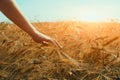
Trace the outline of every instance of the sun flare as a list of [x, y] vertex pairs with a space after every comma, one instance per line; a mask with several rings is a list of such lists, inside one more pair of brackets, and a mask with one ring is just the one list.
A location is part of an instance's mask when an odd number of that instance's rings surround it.
[[93, 22], [99, 21], [98, 17], [86, 16], [85, 16], [81, 18], [82, 21], [86, 21]]
[[[105, 9], [97, 8], [89, 7], [85, 7], [81, 8], [81, 7], [78, 9], [74, 10], [75, 13], [73, 14], [78, 20], [92, 22], [101, 22], [102, 20], [102, 22], [106, 21], [111, 18], [115, 16], [111, 16], [109, 15], [114, 13], [110, 13]], [[77, 12], [78, 13], [76, 13], [76, 12]]]
[[83, 14], [81, 18], [80, 16], [80, 20], [85, 21], [92, 22], [96, 22], [105, 20], [104, 18], [103, 20], [103, 15], [101, 18], [101, 15], [99, 14], [84, 14], [84, 16]]

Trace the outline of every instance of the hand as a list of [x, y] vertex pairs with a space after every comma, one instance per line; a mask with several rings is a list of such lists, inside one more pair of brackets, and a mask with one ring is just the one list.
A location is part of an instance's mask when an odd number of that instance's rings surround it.
[[46, 44], [48, 44], [45, 42], [48, 42], [49, 44], [49, 42], [53, 44], [60, 49], [63, 47], [54, 39], [46, 35], [39, 32], [40, 31], [34, 31], [36, 32], [31, 35], [34, 41], [39, 43]]

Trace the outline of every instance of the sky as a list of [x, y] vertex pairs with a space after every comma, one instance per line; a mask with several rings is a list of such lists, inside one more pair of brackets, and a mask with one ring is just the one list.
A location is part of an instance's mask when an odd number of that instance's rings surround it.
[[[16, 0], [16, 2], [25, 16], [31, 21], [58, 21], [71, 20], [88, 21], [105, 21], [111, 19], [119, 19], [120, 17], [120, 0]], [[0, 22], [5, 21], [10, 21], [0, 12]]]

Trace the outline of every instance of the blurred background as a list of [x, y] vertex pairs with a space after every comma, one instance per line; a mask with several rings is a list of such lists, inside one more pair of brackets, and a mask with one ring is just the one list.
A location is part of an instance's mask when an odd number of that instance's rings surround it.
[[[58, 21], [71, 20], [88, 21], [92, 21], [96, 22], [103, 21], [107, 21], [112, 19], [119, 20], [120, 16], [120, 10], [119, 12], [120, 7], [119, 2], [120, 4], [120, 0], [29, 0], [31, 1], [25, 0], [16, 0], [16, 2], [22, 11], [25, 15], [31, 22], [42, 21]], [[6, 21], [10, 22], [9, 21], [0, 11], [0, 22]]]

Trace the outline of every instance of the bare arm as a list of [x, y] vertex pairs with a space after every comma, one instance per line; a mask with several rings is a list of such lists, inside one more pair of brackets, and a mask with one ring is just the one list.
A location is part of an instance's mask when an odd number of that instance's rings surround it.
[[30, 34], [34, 32], [35, 29], [25, 17], [24, 15], [23, 17], [23, 15], [15, 3], [14, 0], [0, 0], [0, 10], [10, 19], [17, 25], [22, 29], [28, 33], [30, 33]]
[[11, 20], [19, 27], [26, 32], [32, 37], [34, 41], [39, 42], [47, 41], [48, 42], [52, 42], [52, 44], [54, 40], [48, 36], [43, 34], [36, 30], [35, 26], [34, 28], [33, 26], [25, 17], [17, 6], [14, 0], [0, 0], [0, 10]]

